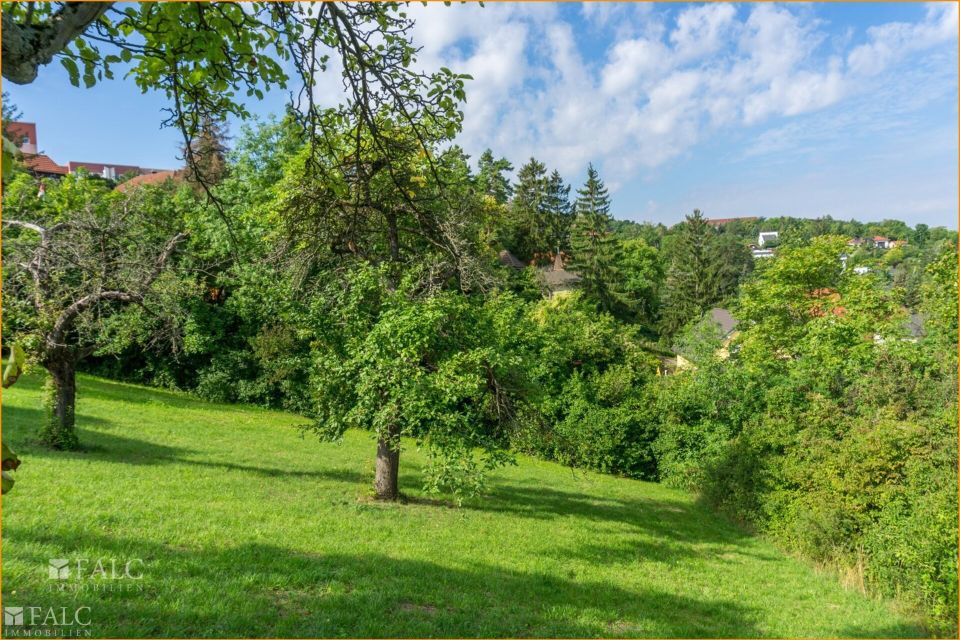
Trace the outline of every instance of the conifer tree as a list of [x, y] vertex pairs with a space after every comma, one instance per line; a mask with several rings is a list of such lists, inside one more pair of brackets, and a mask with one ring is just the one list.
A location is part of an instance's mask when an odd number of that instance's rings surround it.
[[542, 209], [542, 214], [549, 251], [568, 251], [571, 226], [573, 222], [575, 212], [569, 200], [570, 186], [564, 184], [563, 180], [558, 171], [554, 170], [547, 180]]
[[183, 155], [186, 162], [189, 181], [202, 189], [204, 185], [208, 188], [218, 184], [226, 177], [227, 169], [227, 163], [226, 156], [228, 151], [227, 142], [229, 137], [225, 123], [220, 122], [208, 117], [203, 120], [199, 133], [189, 145], [183, 147]]
[[603, 309], [612, 312], [622, 302], [616, 286], [618, 275], [619, 243], [609, 230], [610, 218], [609, 212], [610, 200], [607, 190], [592, 163], [588, 168], [587, 179], [583, 187], [577, 192], [576, 217], [573, 225], [571, 242], [573, 254], [573, 268], [582, 277], [582, 288], [587, 295], [596, 300]]
[[661, 330], [664, 335], [672, 336], [687, 323], [703, 313], [718, 297], [712, 275], [716, 270], [716, 254], [714, 247], [715, 230], [709, 225], [698, 208], [692, 214], [687, 216], [678, 233], [671, 251], [672, 255], [664, 287], [661, 315], [662, 324]]
[[481, 155], [478, 164], [477, 184], [481, 192], [493, 198], [499, 204], [506, 204], [514, 192], [509, 180], [503, 173], [513, 171], [513, 165], [505, 158], [494, 159], [492, 150], [488, 148]]
[[520, 258], [525, 261], [530, 260], [536, 254], [550, 251], [549, 240], [544, 217], [544, 210], [548, 181], [545, 165], [532, 157], [518, 172], [514, 195], [511, 205], [505, 245]]

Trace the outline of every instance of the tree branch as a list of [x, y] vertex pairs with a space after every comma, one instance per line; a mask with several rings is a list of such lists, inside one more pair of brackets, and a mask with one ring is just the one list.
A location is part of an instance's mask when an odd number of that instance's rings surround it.
[[125, 291], [113, 290], [101, 291], [89, 294], [75, 301], [61, 313], [47, 337], [48, 347], [53, 348], [64, 346], [64, 337], [80, 314], [103, 301], [115, 301], [123, 303], [139, 303], [143, 301], [145, 293], [158, 277], [180, 243], [187, 238], [188, 234], [181, 232], [170, 239], [157, 259], [153, 270], [140, 285], [137, 291]]
[[0, 46], [2, 53], [2, 78], [18, 84], [28, 84], [36, 79], [39, 67], [50, 63], [55, 55], [61, 51], [71, 41], [82, 34], [90, 24], [94, 22], [110, 8], [112, 2], [66, 2], [45, 24], [33, 25], [28, 23], [20, 24], [11, 16], [9, 11], [2, 12], [2, 28], [3, 36]]

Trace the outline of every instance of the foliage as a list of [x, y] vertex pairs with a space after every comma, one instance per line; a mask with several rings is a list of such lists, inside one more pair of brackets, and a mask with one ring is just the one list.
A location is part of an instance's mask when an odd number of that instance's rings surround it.
[[668, 251], [669, 263], [662, 294], [661, 329], [666, 338], [672, 336], [690, 321], [697, 318], [712, 306], [735, 291], [739, 282], [751, 267], [750, 256], [744, 245], [728, 234], [719, 234], [712, 228], [699, 210], [695, 210], [692, 215], [688, 215], [673, 238]]
[[616, 285], [621, 275], [618, 269], [621, 257], [619, 241], [608, 231], [610, 200], [607, 190], [592, 164], [588, 168], [586, 182], [578, 192], [576, 204], [576, 218], [572, 234], [573, 267], [582, 279], [582, 289], [587, 296], [597, 301], [603, 311], [612, 312], [626, 301]]
[[895, 295], [880, 277], [851, 275], [838, 260], [846, 244], [843, 238], [823, 236], [806, 245], [789, 244], [742, 286], [736, 309], [741, 328], [728, 361], [712, 360], [695, 370], [663, 381], [656, 391], [658, 435], [655, 445], [661, 475], [666, 482], [695, 490], [710, 504], [774, 537], [787, 548], [843, 570], [858, 586], [894, 596], [934, 615], [935, 624], [949, 634], [956, 619], [956, 288], [956, 251], [951, 245], [929, 266], [921, 306], [928, 315], [926, 335], [917, 340], [909, 336]]
[[654, 478], [657, 470], [650, 446], [655, 434], [645, 408], [644, 388], [656, 370], [656, 362], [644, 349], [633, 331], [608, 314], [597, 313], [589, 302], [577, 294], [540, 303], [529, 311], [532, 326], [528, 336], [536, 353], [531, 375], [539, 391], [535, 406], [536, 413], [529, 416], [515, 439], [515, 445], [522, 450], [576, 466], [636, 477]]
[[[327, 438], [340, 438], [348, 428], [366, 429], [399, 448], [399, 437], [412, 437], [431, 457], [427, 483], [433, 490], [449, 489], [460, 499], [476, 494], [482, 486], [483, 473], [508, 461], [506, 449], [515, 421], [518, 392], [522, 385], [523, 354], [512, 347], [511, 326], [518, 314], [519, 304], [509, 298], [482, 301], [454, 292], [443, 292], [425, 297], [415, 295], [410, 278], [395, 291], [389, 286], [387, 270], [360, 266], [325, 292], [320, 319], [325, 328], [315, 345], [311, 384], [315, 391], [315, 432]], [[479, 459], [472, 453], [479, 448]]]
[[477, 185], [481, 192], [493, 198], [499, 205], [505, 205], [513, 194], [513, 188], [508, 179], [503, 173], [513, 171], [513, 165], [505, 158], [495, 159], [492, 150], [486, 149], [482, 154], [478, 163], [478, 172], [476, 178]]
[[[116, 192], [107, 193], [100, 183], [82, 176], [69, 176], [52, 185], [44, 197], [35, 194], [34, 178], [22, 173], [4, 192], [5, 203], [3, 258], [12, 268], [4, 270], [4, 290], [9, 304], [4, 330], [49, 371], [53, 392], [49, 427], [43, 439], [54, 448], [77, 448], [78, 442], [74, 429], [75, 373], [77, 364], [92, 354], [125, 339], [129, 326], [119, 318], [132, 306], [159, 319], [176, 335], [175, 309], [185, 292], [167, 274], [175, 252], [188, 236], [178, 230], [182, 221], [175, 210], [141, 192], [125, 196]], [[153, 338], [160, 339], [167, 333], [158, 331]]]

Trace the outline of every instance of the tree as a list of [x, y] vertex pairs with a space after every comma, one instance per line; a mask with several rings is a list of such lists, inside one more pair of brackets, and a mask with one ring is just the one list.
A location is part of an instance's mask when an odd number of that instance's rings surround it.
[[[188, 151], [207, 120], [221, 121], [229, 117], [247, 118], [250, 112], [240, 97], [262, 99], [265, 91], [290, 88], [291, 112], [312, 144], [323, 137], [329, 111], [315, 101], [315, 82], [335, 57], [341, 64], [346, 101], [337, 111], [340, 119], [349, 119], [368, 129], [379, 140], [376, 118], [387, 110], [406, 122], [418, 137], [430, 126], [442, 126], [451, 137], [458, 129], [463, 116], [457, 105], [464, 99], [463, 81], [469, 78], [444, 68], [428, 74], [415, 69], [416, 51], [408, 35], [413, 23], [398, 3], [313, 3], [253, 2], [242, 4], [194, 2], [121, 5], [110, 2], [30, 2], [5, 4], [2, 14], [2, 78], [19, 85], [34, 82], [40, 68], [58, 58], [67, 70], [72, 84], [90, 87], [99, 81], [112, 78], [115, 65], [125, 64], [141, 91], [159, 90], [171, 101], [163, 125], [178, 127]], [[188, 154], [188, 163], [194, 165], [193, 154]], [[291, 74], [300, 86], [291, 86]]]
[[739, 259], [727, 264], [736, 248], [728, 244], [735, 241], [732, 237], [725, 242], [718, 240], [716, 231], [707, 223], [700, 210], [696, 209], [680, 226], [670, 250], [670, 262], [663, 291], [661, 315], [661, 328], [664, 335], [671, 336], [690, 321], [697, 318], [712, 305], [735, 288], [737, 275], [743, 268]]
[[565, 185], [558, 171], [554, 170], [546, 182], [546, 187], [542, 204], [544, 224], [546, 232], [546, 239], [550, 251], [564, 252], [569, 249], [571, 227], [574, 217], [574, 211], [569, 201], [570, 185]]
[[362, 262], [343, 274], [343, 278], [317, 296], [324, 302], [323, 332], [317, 336], [316, 363], [312, 377], [317, 401], [314, 429], [325, 438], [339, 438], [348, 427], [368, 430], [377, 435], [377, 451], [374, 487], [377, 498], [393, 501], [399, 497], [398, 475], [402, 437], [411, 437], [427, 450], [432, 463], [426, 472], [430, 489], [451, 489], [459, 499], [477, 492], [484, 472], [504, 462], [522, 388], [522, 355], [514, 347], [514, 327], [523, 307], [512, 297], [486, 299], [449, 290], [425, 295], [412, 272], [395, 289], [387, 265], [376, 268]]
[[187, 238], [176, 217], [169, 214], [169, 207], [155, 207], [143, 193], [124, 195], [108, 191], [96, 181], [71, 175], [50, 186], [46, 197], [37, 199], [32, 177], [23, 175], [5, 189], [4, 243], [5, 330], [37, 358], [50, 374], [53, 390], [50, 421], [40, 438], [51, 447], [69, 449], [79, 446], [75, 429], [76, 365], [110, 340], [109, 332], [122, 327], [115, 317], [133, 305], [162, 315], [161, 289], [169, 286], [164, 277], [174, 263], [174, 255]]
[[12, 136], [8, 133], [8, 125], [12, 122], [18, 121], [23, 116], [18, 107], [13, 102], [8, 92], [4, 91], [0, 99], [2, 110], [2, 132], [4, 137], [12, 140]]
[[507, 248], [517, 255], [522, 261], [529, 261], [538, 253], [543, 253], [550, 250], [543, 212], [547, 188], [547, 174], [545, 165], [531, 157], [529, 161], [520, 168], [517, 174], [517, 183], [514, 187], [514, 196], [510, 204], [510, 217], [507, 225]]
[[622, 293], [627, 309], [635, 319], [650, 326], [656, 321], [659, 307], [660, 291], [662, 287], [664, 275], [659, 252], [640, 238], [622, 242], [619, 267], [620, 281], [618, 287]]
[[478, 173], [476, 179], [477, 185], [484, 194], [490, 196], [499, 204], [505, 205], [513, 194], [513, 188], [505, 174], [503, 173], [513, 171], [513, 165], [505, 158], [494, 159], [492, 150], [486, 149], [480, 157], [478, 164]]
[[923, 248], [929, 236], [929, 226], [922, 223], [920, 223], [915, 226], [913, 234], [913, 240], [918, 247]]
[[610, 217], [609, 213], [610, 201], [607, 190], [592, 163], [588, 168], [586, 183], [578, 192], [576, 204], [576, 217], [573, 225], [571, 242], [573, 255], [573, 268], [582, 278], [581, 287], [586, 295], [597, 301], [603, 310], [610, 312], [623, 302], [623, 297], [617, 287], [619, 277], [620, 247], [618, 241], [609, 230]]
[[[437, 130], [427, 147], [405, 125], [385, 117], [377, 121], [383, 145], [354, 128], [331, 134], [318, 172], [306, 170], [312, 157], [308, 148], [289, 163], [274, 205], [280, 234], [277, 254], [283, 256], [295, 298], [316, 302], [298, 307], [293, 323], [299, 326], [320, 326], [316, 333], [317, 359], [346, 361], [356, 357], [348, 377], [340, 378], [330, 364], [318, 368], [312, 382], [320, 401], [317, 432], [335, 435], [342, 422], [342, 412], [329, 407], [350, 407], [371, 390], [355, 388], [363, 367], [378, 366], [386, 376], [389, 358], [406, 359], [391, 336], [378, 333], [377, 360], [363, 360], [372, 353], [351, 351], [379, 326], [383, 332], [401, 322], [429, 319], [415, 317], [418, 304], [426, 311], [436, 298], [451, 291], [468, 292], [486, 289], [492, 282], [486, 271], [494, 256], [482, 256], [490, 202], [473, 188], [465, 155], [457, 148], [436, 152], [446, 133]], [[394, 413], [355, 413], [354, 424], [374, 431], [377, 441], [375, 489], [379, 498], [397, 499], [401, 434], [428, 438], [444, 453], [459, 449], [452, 434], [440, 438], [433, 424], [410, 416], [418, 408], [398, 398]], [[454, 357], [436, 346], [426, 362], [411, 352], [414, 362], [397, 362], [409, 376], [432, 376], [434, 358]], [[384, 317], [386, 300], [399, 316]], [[395, 391], [385, 387], [377, 387], [389, 399]], [[416, 391], [401, 385], [395, 392], [406, 394]], [[444, 349], [453, 348], [438, 338]], [[458, 315], [448, 321], [461, 322]]]
[[189, 181], [202, 189], [211, 187], [221, 183], [226, 176], [228, 166], [226, 156], [228, 151], [227, 142], [229, 138], [226, 128], [226, 123], [207, 117], [202, 122], [198, 136], [188, 145], [184, 145], [182, 153], [187, 162], [187, 177]]

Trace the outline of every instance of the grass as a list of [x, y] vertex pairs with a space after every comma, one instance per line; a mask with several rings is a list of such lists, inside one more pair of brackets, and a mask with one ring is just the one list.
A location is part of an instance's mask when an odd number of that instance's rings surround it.
[[[23, 460], [13, 492], [3, 498], [3, 604], [7, 606], [89, 607], [93, 637], [318, 636], [570, 636], [743, 637], [858, 636], [883, 637], [923, 635], [924, 629], [884, 601], [867, 598], [716, 517], [686, 495], [658, 485], [581, 472], [529, 458], [495, 475], [487, 496], [459, 509], [429, 498], [420, 491], [421, 456], [412, 447], [401, 455], [401, 487], [412, 499], [405, 505], [369, 501], [375, 447], [369, 434], [350, 433], [341, 444], [322, 443], [297, 431], [301, 417], [251, 408], [208, 404], [184, 395], [87, 377], [79, 378], [78, 429], [86, 451], [66, 454], [39, 448], [34, 439], [42, 418], [39, 377], [29, 375], [3, 394], [3, 433]], [[142, 580], [48, 579], [48, 559], [142, 559]]]

